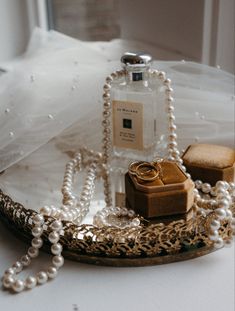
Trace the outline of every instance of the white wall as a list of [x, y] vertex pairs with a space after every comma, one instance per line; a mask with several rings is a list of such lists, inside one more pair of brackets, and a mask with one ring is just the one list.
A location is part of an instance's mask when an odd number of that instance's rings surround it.
[[216, 64], [220, 66], [223, 69], [230, 72], [235, 72], [235, 0], [220, 0], [219, 7], [218, 32], [216, 48]]
[[144, 0], [119, 0], [120, 7], [121, 33], [122, 38], [132, 39], [136, 39], [155, 44], [159, 47], [165, 48], [175, 53], [175, 59], [184, 58], [189, 58], [200, 62], [202, 50], [203, 18], [204, 6], [204, 0]]
[[29, 31], [27, 13], [27, 6], [25, 0], [0, 0], [0, 61], [3, 61], [11, 59], [16, 56], [21, 54], [25, 49], [29, 36]]
[[235, 32], [234, 23], [235, 15], [234, 0], [144, 0], [119, 0], [121, 27], [121, 38], [135, 39], [154, 44], [172, 52], [175, 59], [190, 59], [214, 66], [219, 65], [221, 68], [230, 72], [234, 72], [234, 64], [235, 52], [234, 48]]
[[[234, 46], [235, 35], [234, 31], [235, 7], [234, 0], [144, 0], [119, 0], [121, 29], [121, 37], [140, 40], [155, 44], [172, 52], [176, 59], [190, 59], [212, 65], [220, 65], [221, 68], [230, 72], [234, 72], [234, 57], [235, 53]], [[34, 26], [41, 25], [45, 30], [47, 27], [45, 9], [45, 0], [0, 0], [0, 61], [9, 60], [19, 55], [24, 51], [30, 35], [30, 33]]]

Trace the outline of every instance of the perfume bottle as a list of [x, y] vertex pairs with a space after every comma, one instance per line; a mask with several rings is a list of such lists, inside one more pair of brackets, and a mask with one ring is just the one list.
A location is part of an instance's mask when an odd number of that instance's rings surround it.
[[121, 61], [125, 74], [123, 79], [113, 84], [111, 91], [112, 111], [112, 123], [113, 155], [112, 160], [113, 178], [115, 185], [115, 199], [116, 205], [121, 206], [125, 204], [124, 189], [125, 189], [124, 180], [124, 175], [128, 168], [129, 163], [135, 160], [152, 161], [156, 155], [156, 147], [164, 144], [164, 135], [160, 134], [165, 131], [161, 129], [163, 123], [162, 116], [163, 112], [160, 106], [162, 93], [159, 85], [151, 78], [150, 73], [152, 58], [149, 54], [139, 53], [133, 53], [127, 52], [121, 57]]

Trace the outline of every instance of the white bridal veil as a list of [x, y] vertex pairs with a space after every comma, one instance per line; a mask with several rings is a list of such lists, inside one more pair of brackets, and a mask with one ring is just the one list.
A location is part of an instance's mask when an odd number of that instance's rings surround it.
[[[53, 31], [47, 32], [36, 29], [33, 34], [25, 54], [19, 59], [7, 64], [0, 64], [0, 68], [7, 71], [0, 76], [0, 172], [6, 170], [0, 177], [0, 188], [28, 207], [37, 208], [46, 203], [58, 203], [61, 197], [60, 190], [64, 168], [67, 156], [63, 151], [75, 150], [84, 145], [100, 151], [102, 104], [102, 87], [105, 77], [111, 72], [120, 68], [119, 60], [122, 53], [128, 50], [144, 50], [150, 53], [157, 59], [159, 51], [155, 48], [142, 43], [117, 39], [110, 42], [99, 42], [91, 43], [79, 41]], [[155, 61], [153, 67], [166, 72], [168, 77], [172, 80], [174, 90], [176, 123], [178, 127], [178, 141], [181, 149], [194, 142], [205, 142], [221, 144], [234, 147], [234, 76], [219, 69], [191, 62], [177, 61]]]

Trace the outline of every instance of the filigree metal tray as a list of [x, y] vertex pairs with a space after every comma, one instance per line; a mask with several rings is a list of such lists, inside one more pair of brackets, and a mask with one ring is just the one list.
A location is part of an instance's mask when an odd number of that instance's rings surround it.
[[[161, 264], [190, 259], [204, 255], [214, 251], [213, 245], [208, 236], [208, 225], [209, 217], [197, 216], [194, 215], [189, 221], [183, 220], [174, 221], [166, 225], [162, 223], [149, 225], [145, 224], [138, 228], [120, 229], [113, 227], [108, 227], [98, 228], [91, 225], [85, 225], [77, 226], [70, 222], [63, 222], [64, 226], [64, 231], [60, 241], [63, 245], [64, 249], [63, 253], [65, 257], [77, 261], [101, 265], [120, 266], [140, 266]], [[27, 209], [22, 205], [14, 201], [0, 190], [0, 218], [17, 236], [28, 242], [32, 239], [31, 232], [32, 218], [37, 212], [31, 209]], [[46, 220], [43, 237], [45, 242], [44, 251], [50, 251], [50, 245], [47, 238], [49, 225], [54, 219], [49, 217]], [[230, 237], [233, 233], [225, 220], [220, 229], [220, 233], [223, 238]]]

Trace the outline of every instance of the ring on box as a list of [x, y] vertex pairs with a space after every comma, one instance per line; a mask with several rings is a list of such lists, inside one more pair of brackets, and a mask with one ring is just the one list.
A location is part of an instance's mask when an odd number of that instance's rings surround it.
[[159, 176], [160, 170], [156, 166], [149, 162], [145, 162], [142, 161], [138, 162], [132, 162], [129, 166], [129, 172], [130, 174], [135, 176], [141, 181], [153, 181], [160, 177]]
[[139, 164], [136, 169], [136, 174], [137, 178], [141, 180], [142, 181], [152, 181], [156, 180], [159, 176], [159, 172], [158, 168], [156, 168], [153, 164], [146, 162], [142, 162], [144, 163]]

